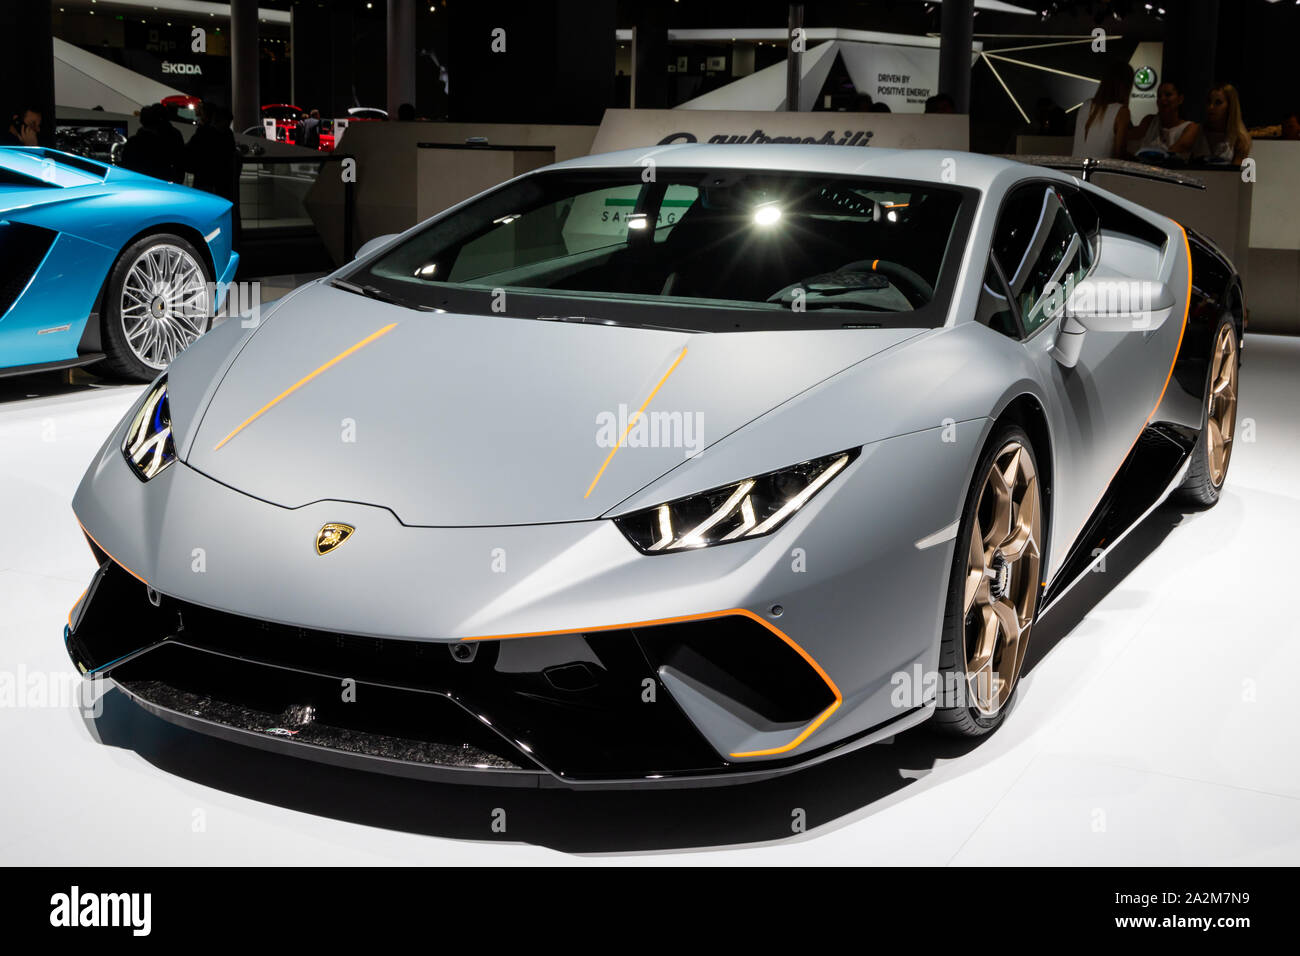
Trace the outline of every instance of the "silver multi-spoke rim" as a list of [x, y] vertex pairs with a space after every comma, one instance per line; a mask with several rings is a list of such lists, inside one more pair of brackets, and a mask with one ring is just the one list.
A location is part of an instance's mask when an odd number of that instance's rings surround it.
[[204, 332], [209, 316], [209, 294], [206, 277], [200, 265], [188, 251], [172, 244], [157, 244], [146, 249], [129, 266], [122, 289], [120, 308], [123, 329], [128, 346], [139, 361], [154, 369], [163, 369], [187, 346]]

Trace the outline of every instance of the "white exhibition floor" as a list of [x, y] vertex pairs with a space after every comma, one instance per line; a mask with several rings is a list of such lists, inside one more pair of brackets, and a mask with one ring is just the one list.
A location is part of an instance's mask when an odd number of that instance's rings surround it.
[[[1237, 446], [1224, 498], [1202, 515], [1160, 509], [1035, 629], [1018, 705], [1000, 731], [974, 747], [938, 740], [922, 728], [799, 775], [765, 783], [703, 791], [572, 793], [431, 785], [278, 757], [178, 730], [110, 694], [100, 719], [86, 722], [74, 707], [40, 707], [33, 693], [0, 702], [0, 864], [488, 864], [608, 861], [763, 864], [1300, 864], [1300, 723], [1292, 697], [1300, 674], [1298, 536], [1300, 529], [1300, 339], [1251, 336], [1245, 351], [1239, 416], [1254, 420], [1255, 441]], [[62, 384], [58, 376], [0, 381], [0, 680], [71, 672], [61, 636], [67, 613], [93, 573], [92, 559], [68, 507], [91, 456], [140, 389]], [[790, 820], [798, 808], [806, 813], [807, 832], [792, 836]], [[491, 829], [496, 809], [506, 810], [506, 833]]]

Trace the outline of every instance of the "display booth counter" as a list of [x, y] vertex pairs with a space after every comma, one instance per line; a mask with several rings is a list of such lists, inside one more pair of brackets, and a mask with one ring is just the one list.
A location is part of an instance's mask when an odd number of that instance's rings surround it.
[[463, 200], [526, 172], [556, 162], [556, 148], [552, 145], [511, 145], [419, 142], [416, 169], [417, 220], [423, 220]]
[[[347, 187], [354, 190], [356, 216], [351, 233], [353, 250], [376, 236], [401, 232], [444, 208], [531, 168], [588, 154], [597, 128], [592, 126], [387, 121], [350, 124], [344, 148], [354, 162], [338, 176], [319, 176], [307, 196], [306, 206], [332, 257], [340, 266], [345, 259], [343, 238], [337, 225], [342, 219]], [[482, 139], [489, 145], [470, 143]]]
[[1251, 270], [1246, 296], [1252, 330], [1300, 334], [1300, 192], [1295, 188], [1300, 176], [1300, 141], [1255, 140], [1250, 157], [1255, 160], [1254, 183], [1249, 186], [1252, 196], [1252, 215], [1249, 229]]
[[1171, 218], [1208, 236], [1232, 259], [1243, 279], [1249, 281], [1249, 244], [1252, 208], [1252, 185], [1243, 181], [1241, 170], [1236, 168], [1220, 169], [1186, 169], [1186, 174], [1202, 181], [1206, 188], [1202, 190], [1183, 185], [1099, 171], [1091, 175], [1091, 183]]

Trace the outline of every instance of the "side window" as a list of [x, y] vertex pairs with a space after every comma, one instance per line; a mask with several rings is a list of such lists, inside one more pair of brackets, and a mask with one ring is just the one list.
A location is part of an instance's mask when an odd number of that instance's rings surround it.
[[698, 189], [692, 185], [670, 184], [667, 188], [659, 211], [655, 229], [654, 242], [659, 243], [664, 242], [684, 213], [695, 203], [698, 196]]
[[1024, 274], [1013, 281], [1026, 334], [1029, 335], [1051, 318], [1047, 311], [1047, 304], [1043, 298], [1051, 281], [1064, 281], [1064, 275], [1059, 274], [1066, 256], [1078, 254], [1078, 237], [1066, 212], [1053, 193], [1048, 193], [1045, 204], [1050, 224], [1046, 226], [1040, 245], [1038, 239], [1031, 245], [1031, 259]]
[[1065, 203], [1071, 219], [1084, 240], [1083, 258], [1086, 268], [1090, 268], [1096, 258], [1100, 237], [1101, 224], [1099, 212], [1093, 202], [1081, 189], [1064, 190]]
[[1085, 275], [1091, 265], [1091, 246], [1079, 236], [1058, 190], [1042, 185], [1030, 185], [1021, 188], [1012, 195], [1004, 208], [994, 239], [994, 254], [1008, 280], [1025, 335], [1030, 335], [1050, 319], [1044, 294], [1052, 282], [1065, 283], [1067, 274], [1072, 274], [1076, 280]]
[[1013, 192], [1004, 203], [994, 236], [993, 251], [1005, 275], [1012, 281], [1023, 265], [1030, 243], [1040, 226], [1042, 216], [1045, 188], [1040, 185], [1028, 185], [1020, 188]]
[[977, 321], [1002, 334], [1012, 338], [1019, 338], [1019, 328], [1006, 286], [994, 263], [990, 260], [981, 289], [977, 313]]

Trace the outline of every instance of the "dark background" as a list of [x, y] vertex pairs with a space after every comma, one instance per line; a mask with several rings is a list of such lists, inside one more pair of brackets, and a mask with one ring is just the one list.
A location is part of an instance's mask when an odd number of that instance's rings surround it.
[[[416, 112], [420, 117], [497, 122], [597, 123], [606, 107], [628, 105], [630, 75], [616, 75], [616, 61], [637, 72], [638, 106], [671, 106], [731, 81], [729, 43], [670, 44], [661, 38], [666, 27], [784, 27], [789, 5], [775, 0], [422, 0], [416, 6]], [[1185, 113], [1194, 120], [1202, 114], [1204, 91], [1215, 78], [1238, 86], [1248, 127], [1276, 123], [1300, 105], [1300, 58], [1293, 53], [1300, 31], [1300, 7], [1290, 1], [1249, 0], [1019, 0], [1041, 12], [1029, 17], [977, 11], [974, 32], [989, 51], [1086, 33], [1098, 26], [1122, 38], [1111, 41], [1111, 55], [1126, 57], [1141, 40], [1165, 40], [1167, 72], [1189, 87]], [[228, 97], [228, 21], [85, 0], [7, 0], [0, 4], [0, 31], [13, 55], [0, 58], [0, 86], [6, 102], [36, 95], [49, 59], [37, 39], [45, 31], [185, 90], [221, 100]], [[263, 23], [259, 36], [261, 102], [286, 102], [340, 116], [351, 106], [386, 106], [386, 0], [299, 0], [261, 0], [261, 8], [293, 12], [295, 25]], [[804, 4], [804, 25], [921, 34], [939, 32], [940, 6], [912, 0], [813, 0]], [[972, 147], [1002, 152], [1025, 122], [985, 63], [977, 62], [972, 71]], [[1030, 116], [1038, 96], [1050, 95], [1065, 107], [1078, 100], [1049, 74], [998, 65], [1003, 77]], [[1101, 65], [1086, 47], [1057, 47], [1017, 56], [1088, 76], [1100, 75]], [[202, 64], [203, 79], [160, 74], [163, 57]], [[189, 53], [189, 27], [196, 21], [209, 29], [209, 53], [205, 58]], [[619, 53], [613, 31], [637, 27], [639, 64], [631, 64], [628, 45]], [[756, 48], [756, 70], [783, 59], [785, 49], [771, 44]], [[506, 30], [507, 52], [491, 52], [491, 30]], [[710, 55], [727, 58], [723, 71], [703, 69]], [[680, 55], [689, 61], [686, 73], [667, 72]], [[845, 81], [842, 69], [824, 92], [836, 93]], [[444, 92], [438, 66], [448, 69], [449, 92]]]

